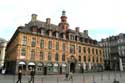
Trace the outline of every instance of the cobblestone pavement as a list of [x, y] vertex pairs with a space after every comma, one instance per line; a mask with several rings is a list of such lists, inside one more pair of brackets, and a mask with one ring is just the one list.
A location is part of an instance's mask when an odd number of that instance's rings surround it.
[[[35, 82], [33, 83], [95, 83], [93, 82], [98, 83], [113, 83], [115, 76], [117, 81], [118, 79], [119, 83], [125, 83], [125, 72], [121, 72], [120, 74], [120, 72], [116, 72], [116, 74], [113, 72], [97, 72], [95, 73], [91, 73], [77, 74], [73, 74], [73, 80], [65, 80], [65, 75], [49, 75], [45, 76], [43, 75], [35, 76]], [[5, 75], [0, 75], [0, 83], [16, 83], [17, 79], [17, 76], [11, 75], [7, 75], [3, 76]], [[30, 81], [30, 76], [23, 76], [22, 81], [22, 83], [28, 83], [29, 79]]]

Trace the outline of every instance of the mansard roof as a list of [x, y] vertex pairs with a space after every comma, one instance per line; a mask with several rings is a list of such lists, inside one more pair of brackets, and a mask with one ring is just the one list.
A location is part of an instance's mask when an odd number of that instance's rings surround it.
[[[36, 26], [37, 26], [38, 29], [42, 28], [46, 31], [51, 28], [53, 32], [58, 31], [60, 34], [64, 32], [60, 30], [59, 29], [58, 25], [52, 24], [48, 25], [51, 27], [47, 27], [47, 26], [46, 22], [41, 21], [37, 20], [35, 21], [31, 21], [27, 24], [24, 25], [26, 26], [21, 26], [19, 27], [19, 31], [23, 32], [32, 33], [31, 28], [31, 27]], [[88, 36], [86, 36], [85, 37], [84, 32], [76, 32], [75, 30], [71, 29], [67, 29], [66, 31], [67, 35], [69, 33], [71, 33], [75, 36], [79, 36], [80, 38], [84, 38], [92, 40], [93, 39]]]

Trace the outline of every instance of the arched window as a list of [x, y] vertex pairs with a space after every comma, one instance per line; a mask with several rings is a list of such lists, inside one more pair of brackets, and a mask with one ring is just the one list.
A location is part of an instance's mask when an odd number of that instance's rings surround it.
[[48, 56], [48, 60], [51, 61], [51, 53], [49, 51]]
[[55, 57], [55, 61], [58, 61], [59, 57], [58, 53], [56, 53]]
[[62, 61], [65, 61], [65, 54], [62, 54]]

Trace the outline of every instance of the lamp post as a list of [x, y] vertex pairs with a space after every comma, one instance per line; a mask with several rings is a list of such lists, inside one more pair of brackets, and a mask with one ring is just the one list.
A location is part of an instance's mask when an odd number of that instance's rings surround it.
[[113, 59], [114, 59], [114, 75], [115, 73], [114, 78], [114, 82], [112, 83], [120, 83], [120, 82], [116, 80], [116, 71], [117, 61], [117, 57], [115, 55]]

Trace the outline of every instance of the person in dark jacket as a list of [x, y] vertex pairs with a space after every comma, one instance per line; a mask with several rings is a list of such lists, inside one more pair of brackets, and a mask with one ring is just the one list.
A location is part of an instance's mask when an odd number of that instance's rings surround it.
[[67, 81], [69, 76], [68, 72], [66, 72], [65, 77], [65, 78]]
[[21, 83], [22, 77], [22, 71], [23, 70], [19, 69], [18, 74], [18, 79], [16, 83], [20, 82]]
[[35, 72], [34, 68], [33, 68], [30, 73], [31, 77], [31, 78], [29, 82], [30, 83], [31, 83], [32, 80], [32, 83], [34, 83], [34, 81]]

